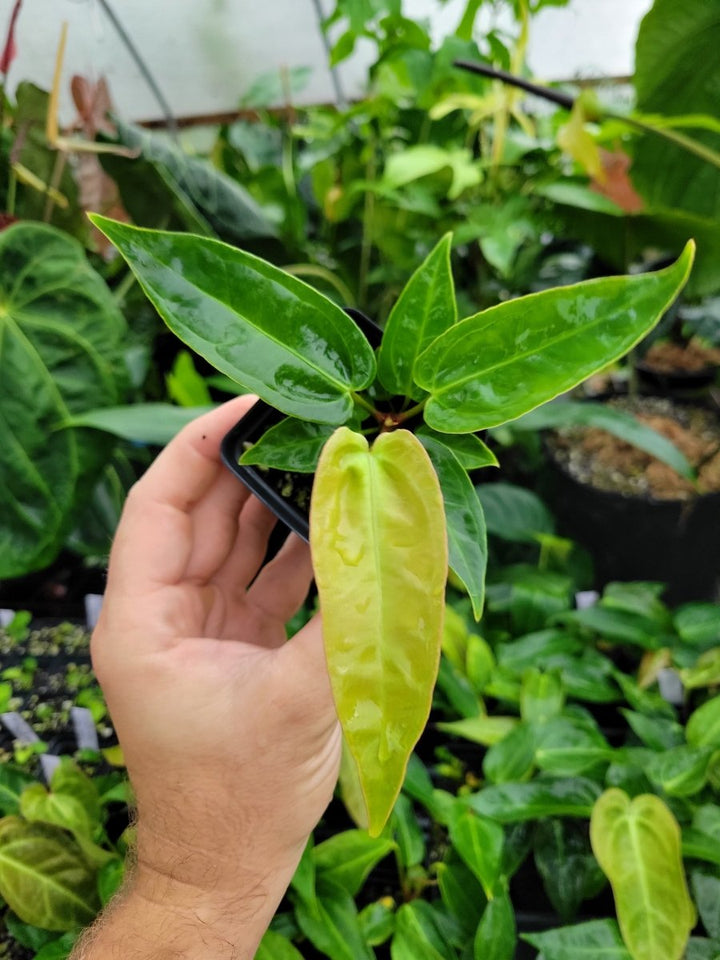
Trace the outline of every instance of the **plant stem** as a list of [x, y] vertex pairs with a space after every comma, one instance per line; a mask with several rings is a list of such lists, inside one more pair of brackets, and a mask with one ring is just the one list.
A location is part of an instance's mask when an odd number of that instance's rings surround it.
[[306, 276], [315, 277], [324, 280], [337, 291], [341, 298], [344, 306], [354, 306], [354, 296], [344, 281], [333, 272], [323, 266], [316, 264], [307, 264], [301, 263], [287, 265], [283, 267], [284, 271], [298, 277]]
[[[366, 309], [367, 281], [369, 270], [372, 247], [372, 237], [375, 202], [375, 195], [373, 190], [365, 190], [361, 247], [359, 271], [357, 303], [360, 309]], [[367, 165], [366, 178], [369, 183], [374, 183], [376, 172], [376, 157], [375, 140], [370, 143], [370, 154]]]
[[43, 222], [48, 223], [50, 222], [55, 204], [55, 198], [58, 194], [60, 185], [65, 168], [67, 159], [66, 154], [58, 149], [55, 159], [50, 181], [48, 187], [43, 216]]
[[11, 216], [15, 215], [17, 184], [17, 177], [15, 171], [11, 165], [9, 173], [7, 196], [7, 213]]
[[427, 402], [427, 397], [420, 402], [407, 410], [401, 414], [398, 415], [398, 421], [404, 421], [410, 419], [422, 412]]
[[122, 306], [128, 293], [136, 281], [134, 273], [129, 269], [123, 278], [113, 292], [113, 295], [117, 305]]
[[351, 396], [356, 403], [373, 415], [378, 422], [382, 422], [385, 418], [385, 415], [380, 412], [361, 395], [355, 392], [351, 392]]

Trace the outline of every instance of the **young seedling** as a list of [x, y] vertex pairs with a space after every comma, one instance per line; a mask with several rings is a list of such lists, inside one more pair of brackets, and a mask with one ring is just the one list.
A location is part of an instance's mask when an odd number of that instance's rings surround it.
[[518, 298], [458, 321], [450, 261], [451, 236], [444, 236], [408, 281], [389, 317], [377, 356], [355, 322], [337, 305], [302, 282], [258, 258], [212, 239], [135, 228], [93, 215], [92, 221], [117, 246], [162, 317], [179, 338], [226, 374], [286, 415], [241, 460], [279, 469], [315, 473], [310, 512], [310, 539], [323, 616], [327, 660], [337, 709], [361, 785], [371, 834], [380, 833], [398, 796], [410, 754], [426, 722], [438, 666], [448, 565], [468, 591], [476, 619], [482, 615], [486, 554], [485, 518], [467, 471], [497, 462], [476, 433], [516, 418], [574, 386], [631, 349], [659, 319], [683, 287], [691, 268], [695, 246], [690, 241], [675, 264], [656, 273], [594, 280]]

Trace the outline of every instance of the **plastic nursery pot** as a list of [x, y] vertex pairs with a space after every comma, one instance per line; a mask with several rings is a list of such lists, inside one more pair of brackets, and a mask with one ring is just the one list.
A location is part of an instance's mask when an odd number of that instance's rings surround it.
[[[247, 443], [256, 443], [268, 429], [284, 419], [284, 414], [260, 400], [248, 412], [226, 435], [221, 443], [221, 455], [224, 463], [252, 492], [263, 503], [289, 528], [308, 542], [309, 536], [309, 506], [313, 475], [284, 472], [280, 470], [240, 465], [239, 461]], [[354, 320], [374, 348], [379, 346], [382, 335], [381, 329], [361, 312], [352, 308], [346, 308], [345, 312]], [[290, 489], [295, 497], [295, 503], [289, 496]]]
[[649, 580], [667, 584], [664, 600], [671, 605], [692, 601], [717, 600], [720, 594], [720, 493], [708, 493], [689, 499], [657, 499], [650, 496], [634, 496], [598, 488], [573, 476], [555, 457], [550, 446], [546, 443], [549, 501], [558, 519], [561, 533], [577, 541], [591, 552], [594, 561], [596, 586], [600, 588], [612, 581]]

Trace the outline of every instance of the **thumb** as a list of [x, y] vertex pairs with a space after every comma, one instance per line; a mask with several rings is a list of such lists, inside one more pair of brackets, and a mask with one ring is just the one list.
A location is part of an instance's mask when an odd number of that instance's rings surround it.
[[319, 718], [321, 714], [326, 714], [328, 720], [334, 723], [337, 719], [323, 643], [322, 620], [319, 612], [290, 640], [282, 647], [277, 650], [280, 669], [285, 680], [291, 684], [295, 699], [311, 704], [311, 712]]

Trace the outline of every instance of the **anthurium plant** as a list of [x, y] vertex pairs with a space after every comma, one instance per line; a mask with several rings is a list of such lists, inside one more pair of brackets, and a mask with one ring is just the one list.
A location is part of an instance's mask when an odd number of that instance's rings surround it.
[[409, 755], [427, 720], [439, 659], [448, 566], [466, 587], [476, 619], [482, 614], [486, 557], [486, 531], [482, 508], [467, 471], [497, 463], [477, 432], [509, 421], [567, 390], [628, 351], [653, 326], [688, 280], [695, 246], [690, 242], [676, 264], [652, 274], [598, 279], [505, 302], [464, 319], [458, 319], [450, 262], [451, 236], [443, 237], [409, 280], [391, 312], [377, 354], [355, 323], [338, 305], [294, 277], [252, 255], [210, 238], [136, 228], [94, 215], [93, 222], [116, 245], [165, 322], [189, 347], [286, 416], [242, 460], [315, 475], [310, 510], [310, 541], [323, 615], [328, 666], [349, 752], [359, 775], [370, 833], [380, 833], [401, 788]]

